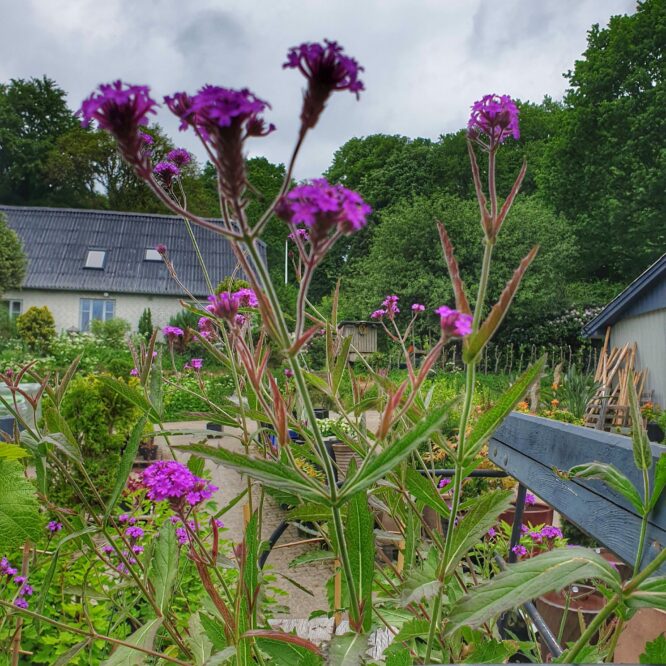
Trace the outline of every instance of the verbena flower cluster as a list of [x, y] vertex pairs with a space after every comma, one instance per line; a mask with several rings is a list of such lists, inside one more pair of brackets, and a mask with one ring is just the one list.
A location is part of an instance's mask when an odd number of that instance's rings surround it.
[[16, 587], [15, 597], [13, 601], [14, 605], [20, 608], [28, 608], [29, 604], [27, 598], [33, 595], [33, 587], [28, 583], [27, 576], [19, 575], [17, 569], [11, 565], [9, 561], [5, 556], [0, 559], [0, 583], [2, 583], [2, 579], [10, 580]]
[[209, 498], [219, 489], [205, 479], [196, 476], [184, 465], [176, 461], [159, 461], [152, 464], [144, 470], [142, 477], [143, 484], [147, 489], [147, 497], [154, 501], [169, 501], [173, 506], [180, 507], [186, 504], [192, 506], [196, 505]]
[[184, 331], [179, 327], [169, 325], [162, 328], [162, 332], [164, 336], [167, 340], [172, 341], [179, 337], [181, 337], [184, 335]]
[[322, 178], [296, 187], [280, 200], [275, 211], [280, 218], [295, 226], [302, 224], [306, 226], [312, 243], [315, 247], [330, 236], [332, 231], [347, 235], [359, 230], [367, 224], [367, 217], [373, 210], [359, 194], [340, 185], [334, 185]]
[[472, 326], [473, 318], [471, 315], [463, 313], [445, 306], [442, 306], [435, 311], [440, 317], [440, 323], [443, 334], [447, 337], [463, 337], [472, 333]]
[[484, 134], [488, 140], [488, 147], [494, 147], [503, 142], [511, 135], [516, 141], [520, 138], [519, 123], [519, 111], [514, 101], [507, 95], [500, 96], [493, 94], [489, 94], [473, 104], [470, 118], [468, 122], [468, 135], [473, 139], [477, 139]]

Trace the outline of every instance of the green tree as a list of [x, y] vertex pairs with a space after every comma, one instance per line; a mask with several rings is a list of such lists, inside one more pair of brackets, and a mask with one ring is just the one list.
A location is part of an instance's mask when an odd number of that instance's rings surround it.
[[145, 308], [142, 313], [139, 319], [138, 324], [138, 332], [145, 340], [149, 340], [153, 333], [152, 314], [150, 308]]
[[28, 310], [17, 317], [16, 325], [19, 336], [31, 349], [40, 352], [47, 352], [56, 334], [55, 323], [53, 315], [47, 306], [32, 306]]
[[7, 290], [20, 287], [25, 276], [27, 262], [20, 239], [16, 232], [7, 225], [5, 216], [0, 213], [0, 296]]
[[51, 149], [56, 145], [58, 138], [76, 126], [77, 121], [65, 102], [65, 93], [52, 79], [12, 79], [9, 84], [0, 84], [0, 201], [10, 204], [37, 205], [47, 203], [49, 196], [47, 173], [47, 157]]
[[581, 254], [580, 272], [583, 276], [625, 282], [634, 277], [662, 253], [666, 244], [666, 154], [664, 138], [666, 134], [666, 116], [663, 111], [666, 100], [666, 0], [646, 0], [638, 3], [636, 14], [611, 18], [607, 29], [594, 25], [589, 32], [587, 49], [568, 76], [570, 87], [565, 99], [566, 113], [557, 137], [549, 147], [542, 184], [548, 201], [572, 220]]

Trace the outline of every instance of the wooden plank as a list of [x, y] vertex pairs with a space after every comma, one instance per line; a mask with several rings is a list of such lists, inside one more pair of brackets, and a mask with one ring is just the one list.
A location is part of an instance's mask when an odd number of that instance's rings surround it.
[[[624, 436], [567, 424], [529, 415], [514, 413], [508, 417], [489, 442], [489, 458], [527, 486], [569, 519], [629, 562], [634, 561], [640, 523], [640, 519], [631, 505], [620, 495], [612, 491], [602, 481], [563, 480], [554, 473], [553, 468], [566, 470], [575, 465], [595, 461], [601, 461], [613, 464], [642, 489], [642, 476], [634, 466], [631, 439]], [[648, 546], [643, 563], [652, 559], [666, 543], [666, 497], [662, 498], [651, 515], [648, 531]], [[652, 444], [653, 463], [666, 449], [663, 445]], [[654, 464], [650, 473], [654, 475]]]

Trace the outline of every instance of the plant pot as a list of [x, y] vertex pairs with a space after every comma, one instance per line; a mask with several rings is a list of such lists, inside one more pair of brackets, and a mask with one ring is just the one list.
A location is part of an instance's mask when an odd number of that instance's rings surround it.
[[325, 419], [329, 418], [329, 413], [330, 415], [329, 409], [323, 408], [314, 408], [314, 413], [316, 418], [319, 419]]
[[138, 449], [139, 457], [146, 461], [153, 461], [157, 460], [158, 450], [158, 445], [154, 443], [154, 441], [151, 437], [151, 439], [141, 443]]
[[[589, 626], [590, 622], [597, 616], [606, 603], [604, 596], [593, 588], [585, 585], [572, 585], [564, 590], [551, 592], [538, 598], [536, 602], [537, 609], [554, 635], [558, 636], [563, 620], [564, 624], [560, 644], [565, 645], [571, 642], [575, 642], [581, 635], [581, 624], [578, 615], [582, 615], [585, 626]], [[549, 650], [540, 638], [541, 651], [543, 657], [549, 654]], [[595, 644], [598, 639], [598, 633], [590, 640], [591, 644]], [[567, 593], [570, 599], [567, 606]]]
[[327, 443], [330, 444], [332, 451], [334, 460], [337, 466], [337, 481], [341, 482], [345, 480], [351, 459], [355, 460], [357, 469], [359, 467], [362, 461], [360, 457], [348, 445], [343, 443], [338, 440], [327, 440]]
[[211, 422], [207, 422], [206, 425], [206, 429], [215, 432], [223, 433], [223, 425], [219, 423]]
[[[522, 522], [527, 525], [535, 526], [544, 524], [551, 525], [554, 517], [554, 509], [545, 503], [537, 502], [532, 505], [525, 505], [524, 509]], [[515, 506], [513, 506], [499, 516], [499, 521], [508, 523], [509, 525], [513, 525], [515, 516]]]
[[647, 425], [647, 433], [649, 441], [657, 443], [660, 443], [664, 441], [665, 435], [664, 431], [657, 422], [649, 422]]
[[626, 581], [630, 579], [632, 575], [632, 568], [620, 558], [608, 549], [603, 547], [593, 549], [611, 564], [620, 574], [622, 581]]
[[666, 631], [666, 612], [651, 608], [644, 608], [638, 610], [634, 616], [628, 621], [618, 640], [613, 660], [614, 663], [639, 663], [639, 657], [644, 652], [646, 643], [656, 639]]

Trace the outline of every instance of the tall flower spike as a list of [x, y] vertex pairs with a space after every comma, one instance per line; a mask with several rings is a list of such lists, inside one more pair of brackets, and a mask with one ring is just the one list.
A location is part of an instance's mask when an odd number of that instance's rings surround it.
[[363, 69], [356, 60], [344, 54], [341, 46], [333, 41], [325, 40], [324, 44], [318, 43], [305, 43], [290, 49], [283, 67], [297, 69], [308, 79], [308, 86], [304, 93], [303, 105], [301, 115], [302, 131], [314, 127], [330, 95], [337, 90], [349, 90], [359, 96], [359, 92], [364, 90], [364, 83], [358, 79], [358, 75]]
[[156, 102], [149, 96], [149, 87], [126, 84], [118, 80], [113, 83], [100, 85], [98, 91], [83, 102], [80, 111], [83, 126], [88, 127], [94, 119], [100, 128], [107, 131], [113, 135], [123, 156], [137, 171], [141, 176], [146, 177], [149, 173], [149, 154], [145, 149], [147, 143], [145, 134], [139, 131], [141, 127], [148, 124], [148, 115], [155, 112]]
[[193, 128], [216, 156], [218, 165], [221, 171], [221, 185], [225, 195], [232, 199], [240, 196], [245, 186], [245, 166], [243, 154], [243, 143], [248, 136], [264, 136], [275, 129], [274, 125], [266, 126], [260, 115], [270, 106], [247, 89], [235, 90], [206, 84], [192, 98], [185, 93], [177, 93], [164, 99], [167, 106], [181, 121], [180, 129]]
[[[507, 95], [499, 96], [495, 94], [489, 94], [473, 104], [468, 126], [468, 134], [471, 139], [476, 140], [485, 148], [491, 149], [504, 142], [510, 135], [516, 140], [520, 139], [519, 124], [519, 111], [514, 101]], [[481, 135], [487, 137], [488, 144], [480, 140]]]

